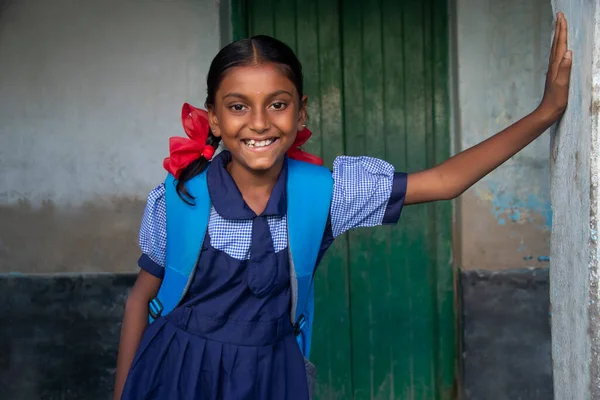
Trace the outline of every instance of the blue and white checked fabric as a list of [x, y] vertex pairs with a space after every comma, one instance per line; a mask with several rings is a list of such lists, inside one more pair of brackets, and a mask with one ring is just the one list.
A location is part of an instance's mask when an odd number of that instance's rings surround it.
[[[394, 167], [385, 161], [369, 157], [356, 157], [342, 156], [335, 159], [333, 167], [334, 190], [330, 213], [333, 236], [337, 237], [350, 229], [358, 227], [368, 227], [381, 225], [392, 190]], [[139, 241], [142, 252], [157, 264], [164, 267], [166, 252], [166, 213], [164, 184], [159, 184], [149, 195], [140, 230]], [[208, 229], [211, 244], [215, 249], [226, 252], [231, 257], [241, 260], [249, 259], [251, 242], [252, 220], [225, 220], [212, 207]], [[287, 248], [287, 234], [286, 217], [267, 217], [276, 253]]]
[[[250, 258], [250, 250], [252, 227], [252, 220], [227, 220], [221, 217], [213, 207], [210, 214], [208, 230], [211, 244], [215, 249], [226, 252], [230, 257], [240, 260], [245, 260]], [[276, 253], [287, 248], [287, 217], [282, 217], [273, 216], [266, 219], [268, 223], [273, 241], [274, 249]]]

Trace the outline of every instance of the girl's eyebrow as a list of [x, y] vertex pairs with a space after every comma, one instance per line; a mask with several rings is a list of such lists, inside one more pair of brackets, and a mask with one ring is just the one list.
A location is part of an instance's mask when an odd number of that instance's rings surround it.
[[[229, 93], [228, 93], [222, 97], [225, 99], [229, 97], [239, 98], [245, 100], [249, 99], [244, 95], [240, 93], [235, 92]], [[271, 98], [284, 94], [290, 95], [288, 96], [293, 97], [292, 93], [286, 90], [279, 90], [272, 93], [267, 98]]]
[[270, 98], [274, 97], [284, 94], [290, 95], [288, 96], [293, 97], [292, 93], [288, 92], [290, 91], [282, 90], [278, 90], [269, 95]]

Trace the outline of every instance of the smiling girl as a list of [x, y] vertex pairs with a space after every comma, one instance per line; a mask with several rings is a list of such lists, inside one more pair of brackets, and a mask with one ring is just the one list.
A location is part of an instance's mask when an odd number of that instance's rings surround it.
[[[393, 166], [383, 160], [367, 157], [337, 157], [331, 171], [317, 165], [321, 160], [298, 149], [311, 135], [305, 127], [307, 116], [307, 98], [303, 90], [302, 67], [291, 49], [277, 40], [263, 35], [241, 40], [224, 47], [213, 60], [207, 79], [206, 111], [185, 104], [182, 111], [183, 126], [190, 139], [171, 138], [171, 154], [163, 163], [169, 174], [167, 180], [150, 192], [140, 232], [140, 273], [127, 301], [119, 351], [115, 399], [272, 399], [309, 400], [314, 377], [312, 365], [307, 361], [310, 344], [311, 311], [302, 301], [311, 302], [313, 271], [334, 239], [352, 228], [397, 223], [403, 205], [455, 198], [534, 140], [560, 118], [567, 105], [571, 55], [567, 48], [567, 21], [559, 14], [543, 98], [537, 110], [495, 136], [431, 169], [409, 174], [395, 171]], [[213, 157], [220, 142], [228, 149]], [[296, 236], [299, 226], [314, 226]], [[325, 214], [318, 215], [325, 198]], [[305, 251], [296, 251], [306, 241]], [[305, 218], [293, 217], [302, 212]], [[309, 273], [301, 269], [308, 264]]]

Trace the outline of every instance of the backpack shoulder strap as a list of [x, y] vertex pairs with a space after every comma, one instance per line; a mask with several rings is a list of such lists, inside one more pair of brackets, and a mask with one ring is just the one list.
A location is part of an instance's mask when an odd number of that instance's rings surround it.
[[190, 201], [194, 204], [192, 205], [185, 203], [176, 192], [176, 180], [170, 173], [165, 180], [165, 187], [167, 238], [165, 272], [158, 294], [150, 303], [150, 317], [151, 321], [162, 315], [166, 315], [177, 306], [187, 291], [191, 279], [198, 260], [208, 225], [211, 205], [206, 178], [206, 170], [186, 183], [186, 188], [193, 197]]
[[292, 323], [295, 324], [298, 342], [305, 357], [309, 357], [314, 305], [313, 288], [313, 278], [322, 241], [330, 211], [333, 189], [333, 180], [331, 172], [326, 168], [303, 162], [289, 159], [288, 164], [287, 201], [288, 236], [290, 256], [290, 267], [292, 298]]

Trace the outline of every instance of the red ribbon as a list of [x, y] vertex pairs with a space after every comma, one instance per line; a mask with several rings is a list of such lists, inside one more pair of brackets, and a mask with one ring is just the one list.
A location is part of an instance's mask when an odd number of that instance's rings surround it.
[[291, 147], [288, 151], [287, 154], [289, 158], [314, 164], [319, 166], [323, 165], [323, 160], [319, 157], [310, 153], [304, 151], [300, 147], [308, 141], [312, 134], [310, 130], [306, 128], [302, 129], [304, 130], [298, 132], [296, 138]]
[[210, 127], [208, 121], [208, 113], [204, 110], [196, 108], [185, 102], [182, 108], [181, 116], [183, 128], [188, 138], [180, 137], [173, 137], [169, 138], [169, 146], [170, 156], [164, 159], [163, 164], [164, 168], [175, 177], [178, 178], [182, 170], [202, 155], [208, 160], [211, 160], [215, 152], [215, 148], [206, 144]]
[[[182, 108], [182, 122], [183, 128], [188, 138], [180, 137], [171, 137], [169, 140], [169, 146], [170, 156], [164, 159], [163, 164], [164, 168], [176, 178], [178, 178], [182, 170], [201, 156], [210, 161], [214, 154], [215, 148], [206, 144], [210, 128], [207, 111], [196, 108], [185, 102]], [[305, 128], [297, 133], [296, 139], [287, 153], [289, 157], [296, 160], [303, 161], [318, 165], [323, 165], [322, 159], [312, 154], [303, 151], [300, 146], [307, 142], [312, 134], [309, 130]]]

